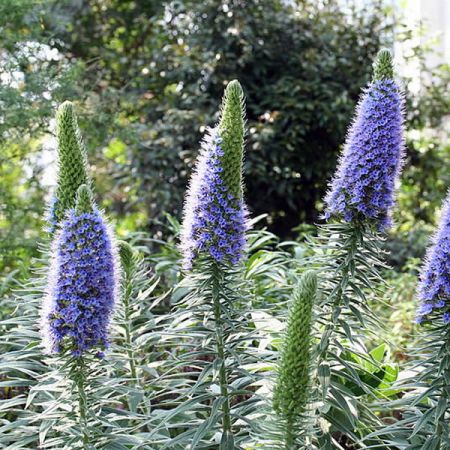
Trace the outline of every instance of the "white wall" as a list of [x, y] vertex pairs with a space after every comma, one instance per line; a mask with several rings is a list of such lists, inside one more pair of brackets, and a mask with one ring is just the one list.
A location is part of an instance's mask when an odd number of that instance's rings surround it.
[[[411, 28], [418, 29], [421, 27], [425, 28], [426, 34], [417, 37], [420, 44], [425, 45], [430, 44], [430, 41], [434, 41], [434, 47], [437, 51], [435, 55], [430, 56], [430, 66], [445, 62], [450, 64], [450, 0], [382, 0], [385, 5], [394, 8], [396, 16], [404, 22]], [[373, 0], [335, 0], [345, 6], [352, 6], [361, 7], [365, 5], [371, 5]], [[386, 18], [391, 20], [391, 17]]]
[[425, 33], [420, 38], [421, 43], [425, 45], [432, 43], [436, 52], [429, 56], [429, 61], [430, 67], [440, 63], [450, 63], [450, 0], [396, 0], [401, 10], [403, 10], [407, 21], [412, 26], [416, 26], [420, 24], [424, 27]]

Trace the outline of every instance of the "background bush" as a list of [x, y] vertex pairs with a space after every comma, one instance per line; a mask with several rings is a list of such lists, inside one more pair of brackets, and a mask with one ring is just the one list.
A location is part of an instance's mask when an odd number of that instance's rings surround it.
[[[371, 60], [380, 46], [398, 42], [412, 42], [412, 31], [388, 20], [393, 14], [376, 0], [367, 3], [365, 9], [346, 10], [335, 1], [329, 0], [319, 9], [315, 1], [244, 0], [167, 1], [95, 0], [8, 0], [0, 3], [2, 69], [0, 89], [1, 188], [0, 193], [0, 273], [7, 275], [18, 268], [26, 275], [30, 256], [35, 256], [51, 176], [44, 169], [52, 157], [42, 149], [48, 147], [49, 127], [57, 104], [68, 98], [76, 101], [91, 160], [95, 163], [94, 177], [104, 207], [118, 220], [120, 236], [136, 230], [148, 230], [157, 238], [170, 236], [164, 213], [180, 216], [184, 188], [197, 152], [203, 126], [214, 123], [218, 99], [227, 79], [240, 78], [248, 101], [247, 198], [252, 214], [268, 213], [268, 228], [283, 238], [297, 236], [291, 230], [300, 223], [313, 223], [321, 213], [321, 200], [360, 90], [370, 76], [371, 68], [363, 62]], [[450, 181], [447, 168], [450, 146], [440, 130], [449, 105], [448, 87], [450, 76], [449, 67], [425, 68], [425, 50], [413, 46], [408, 57], [419, 59], [423, 75], [422, 91], [410, 94], [411, 79], [404, 80], [407, 93], [408, 145], [406, 167], [400, 192], [397, 233], [391, 237], [391, 249], [409, 241], [408, 249], [390, 261], [400, 268], [411, 257], [421, 257], [434, 216]]]

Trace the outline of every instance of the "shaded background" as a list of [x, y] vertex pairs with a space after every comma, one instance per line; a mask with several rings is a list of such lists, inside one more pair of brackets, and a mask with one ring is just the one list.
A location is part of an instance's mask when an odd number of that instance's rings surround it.
[[213, 125], [224, 86], [230, 79], [239, 78], [247, 96], [248, 125], [246, 167], [246, 197], [253, 216], [268, 213], [267, 226], [282, 239], [299, 239], [320, 216], [321, 202], [362, 87], [370, 80], [371, 62], [381, 46], [392, 48], [406, 92], [408, 150], [394, 229], [388, 243], [393, 252], [391, 264], [403, 271], [421, 256], [438, 209], [448, 187], [450, 148], [446, 127], [449, 104], [448, 37], [433, 33], [449, 20], [450, 10], [445, 0], [422, 1], [210, 0], [197, 1], [105, 0], [1, 0], [0, 5], [0, 176], [0, 279], [7, 290], [9, 278], [26, 276], [39, 239], [43, 238], [44, 211], [55, 179], [54, 113], [57, 105], [68, 98], [76, 103], [100, 202], [115, 222], [120, 236], [140, 229], [160, 238], [168, 235], [166, 213], [179, 219], [186, 185], [205, 126]]

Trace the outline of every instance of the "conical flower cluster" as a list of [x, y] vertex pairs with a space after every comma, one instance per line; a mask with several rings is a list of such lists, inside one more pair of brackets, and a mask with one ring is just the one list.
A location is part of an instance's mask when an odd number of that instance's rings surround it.
[[94, 348], [100, 351], [108, 346], [108, 328], [118, 291], [118, 267], [116, 261], [116, 254], [111, 233], [101, 214], [92, 203], [89, 189], [84, 185], [79, 188], [76, 207], [68, 210], [66, 218], [60, 225], [60, 229], [54, 241], [48, 289], [42, 312], [42, 325], [44, 345], [48, 353], [69, 351], [78, 356], [90, 349]]
[[242, 176], [244, 129], [243, 108], [243, 95], [241, 87], [237, 81], [231, 81], [225, 90], [220, 121], [218, 126], [207, 131], [186, 199], [180, 249], [183, 251], [185, 268], [191, 268], [195, 259], [202, 256], [220, 263], [236, 264], [242, 258], [246, 242], [245, 233], [247, 227], [246, 218], [247, 214], [242, 191]]
[[392, 54], [384, 50], [379, 52], [374, 71], [374, 79], [362, 96], [339, 163], [338, 168], [326, 199], [326, 218], [336, 217], [347, 222], [363, 222], [374, 223], [381, 231], [391, 226], [391, 210], [394, 204], [395, 187], [399, 176], [403, 157], [403, 102], [399, 87], [393, 78]]
[[310, 390], [311, 337], [313, 309], [316, 297], [317, 285], [317, 278], [314, 272], [306, 272], [294, 292], [288, 318], [288, 323], [279, 364], [277, 384], [275, 388], [273, 402], [274, 410], [282, 417], [291, 422], [303, 413], [308, 402]]
[[75, 207], [76, 195], [78, 188], [84, 184], [89, 186], [90, 181], [87, 171], [87, 164], [86, 153], [78, 126], [77, 120], [72, 103], [66, 101], [59, 107], [56, 118], [57, 126], [56, 132], [58, 141], [58, 173], [56, 190], [49, 207], [48, 218], [48, 230], [51, 232], [55, 231], [60, 223], [65, 217], [67, 210]]
[[450, 323], [450, 193], [444, 203], [439, 227], [433, 238], [432, 243], [427, 253], [425, 263], [420, 276], [420, 282], [418, 288], [418, 298], [422, 302], [417, 312], [417, 322], [423, 322], [424, 320], [441, 317], [444, 323]]

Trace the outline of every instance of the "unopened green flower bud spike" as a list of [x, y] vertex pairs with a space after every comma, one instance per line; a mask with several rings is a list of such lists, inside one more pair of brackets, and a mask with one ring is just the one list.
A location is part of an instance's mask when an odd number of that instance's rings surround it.
[[68, 210], [75, 207], [77, 191], [80, 186], [84, 184], [90, 187], [90, 180], [87, 171], [87, 164], [86, 151], [82, 140], [72, 102], [65, 101], [58, 109], [56, 117], [57, 127], [56, 131], [58, 143], [58, 170], [57, 185], [50, 209], [48, 221], [49, 223], [49, 232], [56, 231]]
[[231, 194], [237, 198], [242, 200], [242, 177], [243, 151], [245, 127], [243, 112], [245, 110], [244, 101], [244, 97], [241, 85], [237, 80], [233, 80], [226, 87], [222, 104], [221, 116], [218, 127], [218, 132], [222, 139], [222, 149], [224, 153], [222, 160], [223, 173], [222, 177]]
[[282, 420], [284, 447], [287, 450], [297, 449], [297, 442], [301, 440], [305, 430], [305, 416], [307, 405], [310, 400], [311, 384], [310, 376], [311, 367], [313, 308], [316, 300], [317, 286], [317, 276], [311, 271], [304, 274], [292, 297], [292, 303], [290, 308], [286, 333], [278, 369], [278, 378], [274, 393], [273, 404], [275, 412]]
[[373, 74], [373, 81], [377, 81], [389, 79], [390, 80], [394, 79], [394, 67], [393, 58], [391, 52], [387, 49], [381, 49], [378, 53], [377, 57], [374, 62], [373, 67], [374, 67]]

